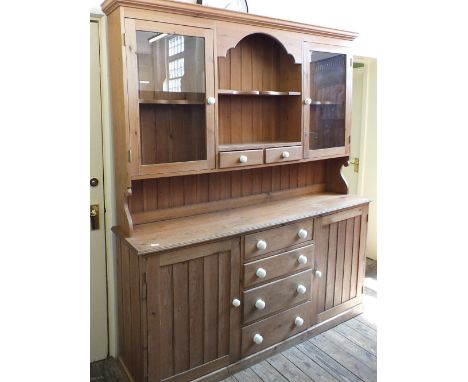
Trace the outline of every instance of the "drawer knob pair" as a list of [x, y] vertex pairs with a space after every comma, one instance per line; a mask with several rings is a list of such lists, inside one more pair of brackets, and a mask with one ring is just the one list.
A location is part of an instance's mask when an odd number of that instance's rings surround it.
[[259, 240], [256, 245], [257, 249], [260, 250], [265, 250], [267, 248], [267, 244], [266, 241], [262, 240]]
[[267, 273], [267, 271], [266, 270], [262, 268], [258, 268], [256, 272], [256, 276], [259, 278], [263, 278], [266, 277]]
[[302, 265], [306, 264], [308, 260], [307, 256], [303, 255], [300, 255], [298, 258], [298, 262]]
[[245, 155], [241, 155], [239, 158], [239, 162], [242, 163], [247, 163], [248, 161], [248, 157]]
[[263, 342], [263, 338], [260, 334], [256, 333], [252, 338], [253, 338], [253, 342], [256, 344], [261, 344]]
[[304, 323], [303, 317], [302, 319], [300, 316], [297, 316], [294, 321], [295, 325], [299, 327], [303, 325]]
[[306, 238], [308, 234], [307, 230], [303, 229], [300, 229], [298, 232], [298, 236], [300, 239], [304, 239]]
[[301, 294], [305, 294], [307, 290], [307, 289], [304, 285], [300, 284], [299, 284], [296, 289], [297, 293]]
[[255, 307], [259, 310], [263, 310], [266, 306], [266, 305], [265, 301], [261, 299], [257, 299], [257, 301], [255, 303]]
[[232, 301], [232, 305], [237, 308], [238, 307], [241, 305], [241, 301], [239, 299], [235, 298]]

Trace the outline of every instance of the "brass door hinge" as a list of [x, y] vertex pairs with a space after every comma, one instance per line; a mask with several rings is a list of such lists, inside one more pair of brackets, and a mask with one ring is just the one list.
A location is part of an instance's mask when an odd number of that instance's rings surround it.
[[123, 33], [123, 39], [122, 37], [123, 45], [123, 46], [127, 46], [126, 35], [126, 33]]
[[131, 163], [131, 150], [128, 150], [128, 162]]

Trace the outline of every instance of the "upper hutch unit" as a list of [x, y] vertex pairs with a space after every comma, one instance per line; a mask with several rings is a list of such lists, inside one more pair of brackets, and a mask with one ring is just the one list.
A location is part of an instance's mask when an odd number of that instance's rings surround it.
[[117, 226], [113, 228], [117, 239], [117, 290], [119, 333], [119, 358], [131, 379], [137, 382], [216, 380], [360, 313], [369, 200], [349, 195], [339, 170], [347, 164], [350, 146], [352, 63], [349, 47], [358, 34], [350, 32], [166, 0], [107, 0], [101, 5], [108, 18], [108, 28], [116, 188]]

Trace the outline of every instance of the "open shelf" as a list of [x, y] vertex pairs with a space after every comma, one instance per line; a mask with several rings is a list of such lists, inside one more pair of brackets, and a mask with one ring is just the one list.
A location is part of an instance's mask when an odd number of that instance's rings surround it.
[[164, 104], [185, 105], [200, 105], [204, 104], [204, 101], [195, 100], [181, 99], [139, 99], [139, 103], [142, 104]]
[[218, 139], [220, 151], [240, 150], [301, 144], [302, 132], [301, 114], [302, 110], [302, 63], [296, 63], [293, 56], [289, 54], [281, 43], [273, 37], [257, 33], [244, 37], [238, 44], [227, 51], [226, 57], [218, 57]]
[[275, 91], [271, 90], [267, 91], [268, 90], [239, 90], [223, 89], [219, 89], [218, 92], [219, 95], [249, 95], [272, 96], [297, 96], [301, 95], [301, 92], [297, 91]]
[[139, 91], [139, 104], [158, 104], [191, 105], [201, 105], [205, 104], [205, 93], [195, 92], [179, 92], [157, 91]]
[[343, 102], [324, 101], [323, 101], [312, 101], [310, 105], [311, 106], [330, 106], [343, 105]]
[[298, 146], [302, 144], [301, 142], [280, 142], [274, 141], [276, 142], [259, 142], [251, 143], [229, 144], [220, 144], [217, 149], [221, 152], [226, 151], [247, 150], [256, 149], [262, 149], [278, 147], [293, 146]]

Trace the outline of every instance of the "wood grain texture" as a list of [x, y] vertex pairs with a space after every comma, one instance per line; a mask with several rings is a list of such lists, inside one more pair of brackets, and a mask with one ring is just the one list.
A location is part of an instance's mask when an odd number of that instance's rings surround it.
[[[246, 324], [262, 318], [279, 311], [279, 310], [288, 308], [311, 299], [311, 292], [312, 270], [307, 270], [275, 281], [243, 292], [243, 322]], [[261, 310], [257, 309], [255, 304], [258, 299], [262, 299], [265, 303], [265, 308]], [[302, 285], [306, 287], [306, 292], [300, 295], [296, 290], [298, 285]]]
[[[160, 266], [158, 288], [160, 295], [160, 320], [151, 321], [151, 325], [158, 325], [160, 332], [160, 354], [156, 357], [150, 355], [150, 360], [160, 360], [161, 378], [176, 381], [183, 381], [206, 373], [214, 368], [218, 368], [227, 364], [232, 355], [236, 356], [237, 349], [230, 347], [239, 343], [235, 336], [240, 334], [239, 329], [232, 331], [230, 326], [234, 328], [240, 324], [240, 319], [231, 308], [231, 293], [239, 293], [238, 286], [240, 260], [239, 243], [237, 239], [212, 245], [201, 246], [190, 249], [194, 252], [198, 252], [203, 256], [193, 255], [183, 249], [181, 255], [174, 253], [177, 262]], [[157, 261], [159, 265], [160, 256], [150, 256], [148, 262]], [[237, 279], [237, 289], [234, 281], [230, 278]], [[155, 276], [148, 275], [153, 280]]]
[[[245, 196], [256, 195], [263, 193], [271, 193], [281, 188], [275, 187], [273, 167], [261, 171], [254, 169], [245, 169], [233, 172], [223, 172], [209, 175], [205, 174], [185, 176], [181, 177], [152, 179], [133, 181], [133, 192], [130, 201], [130, 209], [132, 214], [137, 215], [142, 213], [164, 209], [181, 207], [196, 204]], [[288, 174], [290, 181], [288, 189], [292, 189], [326, 183], [323, 169], [325, 165], [324, 161], [299, 164], [290, 164], [282, 166]], [[252, 184], [244, 188], [243, 194], [237, 189], [241, 186], [239, 178], [243, 179], [244, 185], [247, 180]], [[170, 188], [179, 190], [180, 196], [172, 194]], [[174, 187], [175, 179], [182, 179], [178, 187]], [[261, 188], [253, 186], [261, 181]], [[241, 154], [236, 154], [237, 161]], [[134, 221], [141, 222], [137, 217]], [[250, 189], [250, 193], [245, 191]]]
[[[243, 266], [243, 286], [246, 288], [269, 281], [278, 277], [285, 276], [292, 273], [312, 267], [314, 263], [314, 245], [312, 244], [301, 248], [289, 251], [248, 263]], [[259, 277], [255, 274], [260, 267], [266, 271], [266, 276], [262, 278]], [[306, 264], [299, 263], [298, 258], [301, 256], [306, 256], [307, 260]]]
[[[301, 196], [223, 211], [203, 214], [136, 226], [134, 236], [124, 239], [140, 254], [148, 254], [200, 243], [207, 241], [236, 236], [251, 231], [265, 229], [329, 213], [338, 209], [345, 209], [368, 203], [368, 199], [347, 195], [325, 194], [313, 194]], [[115, 228], [113, 232], [120, 233]]]
[[[276, 228], [246, 235], [244, 242], [244, 259], [249, 260], [273, 251], [299, 244], [304, 243], [311, 240], [313, 236], [313, 220], [307, 220], [286, 225]], [[258, 241], [264, 241], [266, 244], [266, 249], [262, 250], [257, 247]], [[300, 230], [306, 230], [306, 236], [302, 239], [298, 234]]]
[[[291, 336], [307, 329], [311, 326], [312, 313], [313, 311], [310, 301], [282, 312], [270, 317], [242, 328], [242, 355], [244, 356], [258, 351], [281, 341]], [[263, 336], [263, 342], [258, 345], [253, 342], [253, 336], [258, 333]], [[299, 316], [304, 319], [304, 324], [298, 327], [294, 323], [295, 318]]]

